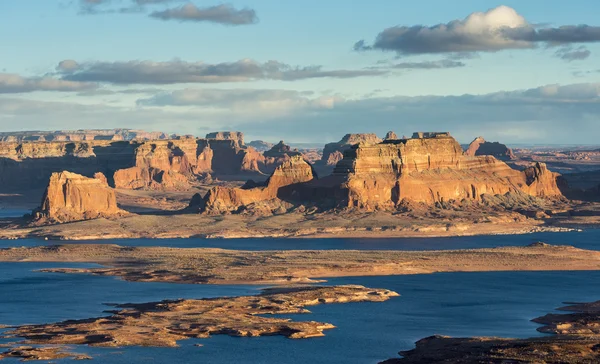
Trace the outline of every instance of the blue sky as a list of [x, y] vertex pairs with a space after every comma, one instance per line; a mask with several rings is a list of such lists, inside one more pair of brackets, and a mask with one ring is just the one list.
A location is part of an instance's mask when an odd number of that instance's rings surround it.
[[61, 129], [126, 127], [201, 135], [214, 130], [241, 130], [251, 139], [298, 142], [325, 142], [340, 139], [346, 132], [365, 132], [409, 134], [417, 130], [448, 130], [465, 143], [479, 135], [509, 143], [596, 143], [600, 127], [600, 20], [600, 1], [506, 1], [462, 0], [453, 2], [433, 0], [411, 1], [284, 1], [260, 0], [239, 2], [156, 0], [7, 0], [0, 2], [0, 46], [4, 53], [0, 65], [0, 130]]

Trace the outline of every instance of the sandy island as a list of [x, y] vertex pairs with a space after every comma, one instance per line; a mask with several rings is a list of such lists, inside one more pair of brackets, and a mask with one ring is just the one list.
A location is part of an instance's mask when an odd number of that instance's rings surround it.
[[70, 244], [49, 246], [10, 248], [0, 250], [0, 262], [80, 262], [101, 264], [102, 268], [65, 268], [45, 269], [50, 272], [81, 273], [120, 277], [129, 281], [190, 283], [197, 284], [287, 284], [297, 282], [314, 282], [314, 279], [329, 277], [421, 274], [441, 272], [525, 271], [564, 270], [600, 270], [600, 252], [584, 250], [568, 246], [553, 246], [542, 243], [535, 243], [527, 247], [511, 247], [442, 251], [354, 251], [350, 250], [284, 251], [242, 251], [207, 248], [126, 247], [104, 244]]

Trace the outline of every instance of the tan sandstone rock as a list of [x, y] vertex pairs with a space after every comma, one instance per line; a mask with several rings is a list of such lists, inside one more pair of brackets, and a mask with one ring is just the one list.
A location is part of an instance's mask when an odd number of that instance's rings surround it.
[[106, 183], [102, 178], [90, 178], [77, 174], [66, 171], [52, 174], [44, 195], [41, 206], [34, 216], [40, 221], [65, 222], [90, 219], [101, 217], [108, 217], [121, 215], [125, 212], [118, 208], [115, 193]]

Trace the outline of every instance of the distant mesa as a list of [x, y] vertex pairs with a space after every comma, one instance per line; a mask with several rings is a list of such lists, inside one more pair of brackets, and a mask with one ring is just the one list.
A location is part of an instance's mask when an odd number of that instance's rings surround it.
[[264, 152], [263, 155], [266, 157], [271, 157], [276, 158], [283, 157], [284, 155], [289, 157], [301, 155], [301, 153], [296, 149], [292, 150], [292, 149], [289, 145], [285, 144], [283, 140], [277, 144], [273, 146], [270, 150]]
[[129, 129], [82, 129], [79, 130], [43, 131], [2, 132], [0, 132], [0, 142], [12, 142], [16, 143], [25, 142], [51, 142], [107, 140], [107, 141], [152, 140], [170, 139], [168, 135], [162, 132], [149, 132], [141, 130]]
[[219, 132], [213, 132], [206, 135], [206, 139], [223, 140], [230, 140], [237, 141], [237, 142], [239, 146], [243, 146], [244, 144], [244, 136], [242, 132], [232, 131], [223, 131]]
[[264, 152], [272, 148], [275, 144], [267, 142], [260, 140], [255, 140], [248, 143], [247, 142], [247, 146], [252, 147], [258, 151], [260, 152]]
[[384, 140], [393, 140], [398, 139], [398, 137], [396, 133], [392, 131], [388, 131], [385, 137], [384, 136]]
[[505, 145], [498, 142], [488, 142], [481, 136], [476, 138], [471, 142], [469, 146], [465, 152], [465, 155], [470, 156], [475, 156], [490, 155], [495, 157], [501, 160], [508, 161], [517, 159], [512, 150]]
[[421, 139], [440, 138], [444, 138], [451, 137], [450, 133], [448, 132], [416, 132], [414, 133], [413, 134], [412, 139]]
[[123, 210], [119, 209], [117, 205], [115, 192], [107, 185], [105, 176], [100, 173], [96, 174], [94, 179], [66, 171], [55, 173], [51, 176], [40, 207], [33, 215], [38, 222], [56, 222], [60, 223], [104, 217], [112, 217], [126, 214]]

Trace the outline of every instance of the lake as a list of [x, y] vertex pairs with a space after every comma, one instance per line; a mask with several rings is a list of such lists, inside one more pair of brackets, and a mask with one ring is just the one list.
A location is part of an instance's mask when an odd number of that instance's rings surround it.
[[[540, 335], [531, 319], [548, 313], [566, 301], [594, 301], [600, 299], [597, 283], [600, 279], [600, 272], [487, 272], [483, 273], [446, 273], [408, 276], [352, 277], [329, 279], [326, 284], [358, 284], [376, 288], [388, 288], [402, 295], [382, 303], [359, 303], [324, 305], [311, 307], [312, 314], [286, 316], [298, 320], [313, 320], [333, 323], [337, 328], [326, 332], [326, 337], [301, 340], [292, 340], [281, 337], [237, 338], [218, 336], [209, 339], [181, 341], [181, 348], [102, 348], [76, 347], [73, 351], [91, 354], [97, 362], [112, 364], [127, 363], [187, 363], [194, 362], [227, 363], [237, 362], [258, 363], [374, 363], [397, 355], [397, 351], [412, 349], [416, 340], [431, 335], [525, 337]], [[235, 285], [223, 286], [128, 282], [114, 278], [77, 274], [41, 273], [37, 269], [59, 267], [87, 267], [91, 264], [29, 263], [0, 263], [0, 323], [13, 325], [39, 323], [100, 316], [104, 310], [111, 309], [106, 303], [148, 302], [166, 299], [248, 295], [259, 293], [261, 287]], [[127, 246], [218, 247], [228, 249], [251, 250], [334, 249], [381, 250], [437, 250], [505, 246], [523, 246], [536, 241], [577, 246], [584, 249], [600, 250], [600, 230], [587, 230], [582, 232], [542, 233], [519, 235], [439, 238], [349, 239], [242, 239], [220, 240], [194, 239], [119, 239], [107, 241], [88, 241], [72, 243], [109, 243]], [[0, 247], [28, 246], [71, 243], [34, 239], [0, 241]]]

